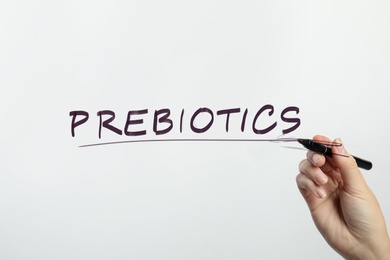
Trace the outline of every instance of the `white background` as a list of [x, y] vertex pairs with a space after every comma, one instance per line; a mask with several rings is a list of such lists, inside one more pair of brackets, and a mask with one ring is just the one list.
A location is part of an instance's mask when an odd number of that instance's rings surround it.
[[[2, 3], [0, 9], [0, 151], [0, 259], [339, 259], [318, 233], [294, 182], [299, 163], [305, 156], [305, 151], [285, 148], [299, 145], [257, 142], [132, 143], [82, 148], [78, 145], [100, 142], [131, 140], [135, 137], [118, 136], [103, 128], [102, 139], [98, 139], [98, 111], [108, 109], [117, 113], [113, 125], [123, 130], [128, 110], [149, 109], [140, 127], [147, 130], [147, 138], [156, 138], [151, 128], [154, 109], [171, 108], [175, 128], [163, 138], [277, 138], [284, 126], [278, 115], [287, 105], [300, 107], [301, 126], [288, 136], [309, 138], [318, 133], [327, 135], [331, 138], [342, 137], [349, 152], [373, 161], [374, 169], [363, 172], [379, 201], [390, 224], [390, 175], [387, 169], [390, 125], [388, 121], [388, 88], [390, 84], [390, 1], [201, 1], [10, 1]], [[249, 108], [246, 132], [240, 133], [240, 116], [231, 115], [230, 132], [224, 132], [225, 117], [216, 117], [212, 129], [204, 134], [193, 134], [188, 126], [191, 114], [199, 107], [208, 107], [214, 111], [229, 108]], [[270, 119], [278, 122], [278, 127], [265, 136], [255, 136], [251, 130], [250, 119], [264, 104], [272, 104], [276, 111]], [[69, 111], [86, 110], [90, 117], [87, 123], [76, 129], [76, 137], [71, 137]], [[181, 108], [186, 111], [182, 134], [177, 129]]]

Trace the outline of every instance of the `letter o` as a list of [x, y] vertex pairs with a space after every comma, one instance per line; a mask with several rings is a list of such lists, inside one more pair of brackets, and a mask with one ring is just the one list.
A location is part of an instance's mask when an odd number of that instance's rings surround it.
[[[214, 120], [214, 116], [212, 111], [208, 108], [199, 108], [193, 115], [193, 116], [191, 117], [190, 126], [193, 132], [200, 133], [206, 132], [212, 125]], [[202, 128], [198, 128], [194, 126], [194, 122], [197, 116], [201, 113], [202, 113], [205, 112], [209, 113], [211, 117], [210, 121], [206, 126]]]

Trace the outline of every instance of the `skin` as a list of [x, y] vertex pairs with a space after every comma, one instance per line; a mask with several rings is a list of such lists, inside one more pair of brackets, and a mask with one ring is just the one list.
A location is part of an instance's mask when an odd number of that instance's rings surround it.
[[[310, 210], [314, 222], [319, 231], [330, 246], [343, 257], [347, 259], [390, 259], [390, 241], [385, 222], [382, 212], [375, 196], [367, 184], [355, 161], [351, 156], [347, 157], [334, 155], [332, 159], [311, 151], [308, 151], [307, 158], [300, 163], [299, 168], [300, 172], [296, 178], [297, 185]], [[335, 154], [349, 155], [344, 146], [332, 146], [332, 153]], [[316, 135], [313, 140], [325, 142], [333, 142], [325, 136]], [[341, 139], [337, 139], [333, 141], [342, 145]]]

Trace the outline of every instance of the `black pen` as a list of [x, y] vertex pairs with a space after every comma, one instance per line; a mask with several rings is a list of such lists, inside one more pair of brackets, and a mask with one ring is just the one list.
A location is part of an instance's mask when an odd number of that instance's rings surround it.
[[[324, 155], [330, 157], [332, 157], [332, 153], [331, 148], [323, 144], [313, 141], [315, 140], [307, 139], [298, 139], [297, 141], [301, 144], [306, 148], [310, 150]], [[356, 161], [358, 167], [368, 170], [372, 169], [372, 164], [371, 162], [352, 155], [351, 155]]]

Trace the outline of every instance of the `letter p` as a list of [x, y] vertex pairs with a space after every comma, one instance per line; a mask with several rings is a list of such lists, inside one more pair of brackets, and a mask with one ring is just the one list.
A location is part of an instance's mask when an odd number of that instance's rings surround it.
[[[79, 126], [87, 121], [89, 117], [89, 114], [85, 111], [72, 111], [68, 114], [71, 116], [72, 116], [71, 131], [72, 137], [76, 136], [75, 135], [75, 128]], [[76, 117], [78, 116], [83, 116], [83, 118], [78, 121], [76, 121]]]

